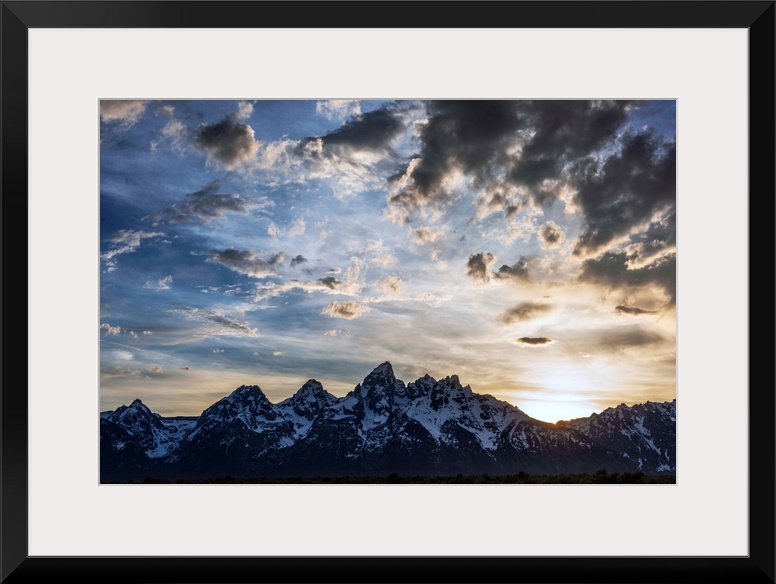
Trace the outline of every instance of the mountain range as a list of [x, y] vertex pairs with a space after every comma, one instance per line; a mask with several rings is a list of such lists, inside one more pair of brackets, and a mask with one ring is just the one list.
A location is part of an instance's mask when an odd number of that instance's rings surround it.
[[346, 396], [338, 398], [327, 392], [317, 380], [308, 380], [292, 397], [273, 405], [257, 384], [241, 386], [203, 411], [200, 416], [161, 417], [139, 400], [100, 414], [100, 482], [137, 480], [149, 477], [176, 479], [201, 479], [229, 475], [236, 477], [345, 476], [434, 475], [592, 473], [604, 468], [610, 472], [640, 471], [646, 474], [676, 474], [676, 401], [617, 406], [587, 417], [551, 424], [530, 417], [515, 406], [462, 385], [456, 374], [437, 381], [428, 375], [408, 384], [396, 379], [390, 362], [379, 365]]

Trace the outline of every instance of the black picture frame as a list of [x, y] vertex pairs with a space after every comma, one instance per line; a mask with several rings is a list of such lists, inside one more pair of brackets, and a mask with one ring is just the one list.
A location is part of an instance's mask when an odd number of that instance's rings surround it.
[[[774, 128], [774, 1], [584, 1], [446, 2], [442, 14], [418, 9], [419, 2], [413, 3], [413, 23], [395, 9], [396, 2], [361, 2], [358, 28], [429, 27], [602, 28], [743, 28], [749, 33], [749, 324], [749, 553], [747, 557], [200, 557], [29, 557], [27, 550], [27, 470], [28, 408], [26, 384], [18, 381], [22, 367], [5, 367], [5, 382], [0, 389], [2, 507], [0, 581], [9, 583], [74, 581], [83, 583], [165, 582], [401, 582], [674, 582], [741, 583], [774, 581]], [[351, 2], [113, 1], [2, 1], [2, 142], [2, 207], [5, 274], [13, 274], [14, 283], [0, 292], [15, 313], [29, 310], [26, 285], [27, 261], [18, 251], [20, 241], [27, 243], [28, 142], [27, 125], [27, 36], [29, 28], [158, 28], [195, 27], [199, 28], [344, 27], [342, 13], [354, 11]], [[3, 361], [8, 365], [28, 361], [27, 337], [16, 328], [6, 339]]]

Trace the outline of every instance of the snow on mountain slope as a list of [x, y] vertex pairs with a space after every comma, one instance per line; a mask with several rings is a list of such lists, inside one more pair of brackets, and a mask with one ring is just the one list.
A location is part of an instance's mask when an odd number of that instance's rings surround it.
[[306, 382], [293, 396], [275, 405], [275, 409], [281, 414], [284, 419], [292, 423], [295, 431], [294, 439], [298, 439], [306, 435], [315, 419], [320, 415], [323, 410], [331, 406], [337, 402], [337, 398], [324, 390], [319, 381], [310, 379]]
[[503, 429], [512, 422], [528, 418], [528, 416], [516, 407], [487, 395], [475, 394], [469, 386], [462, 387], [457, 376], [453, 375], [438, 382], [427, 375], [408, 386], [408, 393], [414, 397], [403, 410], [406, 415], [420, 423], [432, 436], [437, 442], [450, 440], [449, 431], [443, 430], [450, 422], [474, 434], [484, 449], [491, 450], [496, 449], [496, 442]]
[[629, 406], [622, 404], [614, 408], [609, 408], [598, 414], [593, 414], [589, 417], [559, 422], [559, 426], [573, 428], [601, 445], [618, 452], [634, 463], [639, 470], [654, 472], [676, 472], [676, 400], [669, 402], [656, 403], [650, 402]]
[[126, 431], [128, 435], [132, 437], [136, 444], [142, 448], [148, 457], [153, 459], [167, 456], [178, 447], [182, 437], [180, 428], [175, 424], [166, 423], [160, 415], [152, 412], [141, 400], [136, 399], [128, 406], [123, 405], [111, 412], [104, 412], [101, 418], [116, 424]]
[[136, 460], [141, 451], [158, 472], [196, 476], [216, 473], [254, 476], [315, 473], [358, 474], [413, 473], [417, 474], [508, 473], [523, 471], [535, 473], [594, 472], [599, 469], [675, 472], [675, 402], [620, 406], [586, 418], [551, 424], [533, 419], [517, 407], [488, 395], [477, 394], [454, 375], [438, 380], [426, 375], [406, 385], [395, 377], [391, 363], [384, 362], [369, 373], [363, 381], [344, 397], [336, 398], [311, 378], [292, 397], [273, 405], [257, 385], [243, 385], [202, 412], [199, 417], [164, 418], [150, 411], [140, 400], [111, 412], [102, 412], [106, 456], [121, 463], [122, 474], [131, 463], [146, 470], [149, 466]]

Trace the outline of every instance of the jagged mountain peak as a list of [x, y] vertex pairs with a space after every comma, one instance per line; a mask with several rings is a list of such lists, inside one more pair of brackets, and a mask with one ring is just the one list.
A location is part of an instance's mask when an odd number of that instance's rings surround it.
[[115, 410], [107, 414], [106, 418], [114, 422], [119, 422], [123, 420], [136, 419], [136, 418], [145, 419], [155, 423], [158, 415], [153, 413], [151, 409], [147, 406], [139, 399], [135, 399], [128, 405], [122, 405]]
[[308, 379], [297, 392], [297, 394], [316, 394], [327, 393], [320, 382], [314, 379]]
[[307, 380], [292, 396], [277, 404], [271, 403], [258, 385], [242, 385], [185, 424], [154, 414], [139, 399], [103, 416], [105, 437], [116, 460], [123, 456], [142, 473], [147, 471], [129, 456], [138, 449], [139, 456], [159, 462], [159, 467], [194, 473], [236, 472], [246, 474], [306, 472], [379, 473], [401, 470], [414, 473], [539, 472], [591, 472], [600, 468], [675, 473], [675, 401], [616, 406], [582, 419], [550, 424], [535, 420], [511, 404], [463, 386], [457, 374], [437, 380], [428, 374], [407, 385], [396, 378], [390, 362], [385, 362], [374, 368], [357, 388], [340, 399], [327, 392], [316, 378]]
[[392, 366], [390, 362], [387, 361], [382, 363], [372, 370], [365, 380], [375, 377], [384, 378], [391, 380], [395, 380], [394, 372]]
[[277, 406], [291, 405], [295, 407], [302, 403], [317, 403], [322, 405], [332, 403], [338, 398], [326, 391], [321, 383], [314, 379], [310, 379], [302, 385], [303, 386], [290, 397], [278, 403]]
[[261, 389], [258, 385], [241, 385], [232, 392], [232, 395], [243, 395], [258, 394], [265, 395]]
[[442, 379], [439, 383], [444, 385], [448, 385], [457, 388], [461, 388], [462, 386], [459, 379], [458, 375], [453, 374]]

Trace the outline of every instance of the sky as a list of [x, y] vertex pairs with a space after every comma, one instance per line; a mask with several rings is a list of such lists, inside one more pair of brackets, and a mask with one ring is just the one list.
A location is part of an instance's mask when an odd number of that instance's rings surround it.
[[508, 401], [535, 418], [549, 422], [585, 416], [613, 406], [676, 398], [676, 150], [674, 101], [535, 101], [314, 100], [101, 100], [100, 105], [100, 410], [114, 409], [138, 398], [160, 415], [195, 415], [242, 384], [258, 384], [273, 404], [287, 398], [313, 377], [335, 396], [345, 395], [381, 362], [390, 361], [398, 378], [410, 383], [427, 373], [438, 379], [455, 374], [474, 391]]

